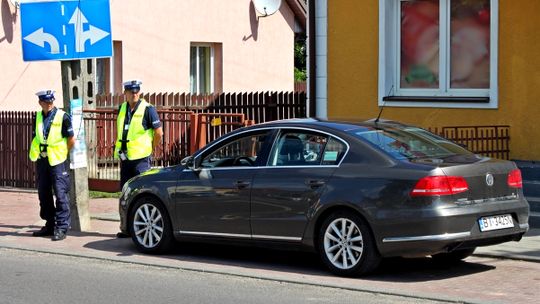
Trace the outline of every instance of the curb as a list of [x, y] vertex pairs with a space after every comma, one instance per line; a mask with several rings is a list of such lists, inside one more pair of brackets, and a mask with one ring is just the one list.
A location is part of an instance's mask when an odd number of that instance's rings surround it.
[[532, 258], [527, 256], [516, 254], [500, 254], [480, 253], [476, 254], [474, 252], [472, 256], [480, 257], [484, 257], [500, 259], [511, 260], [522, 261], [540, 263], [540, 258]]
[[38, 192], [37, 189], [23, 188], [18, 188], [4, 187], [0, 187], [0, 192], [4, 192], [19, 193], [36, 193]]
[[120, 218], [118, 213], [101, 213], [99, 214], [91, 214], [90, 217], [92, 219], [99, 220], [116, 222], [120, 222]]

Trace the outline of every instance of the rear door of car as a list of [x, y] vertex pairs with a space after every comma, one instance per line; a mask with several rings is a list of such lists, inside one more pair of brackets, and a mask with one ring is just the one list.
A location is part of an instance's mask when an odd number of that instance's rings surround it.
[[188, 235], [247, 238], [251, 238], [250, 217], [250, 196], [253, 177], [256, 173], [261, 154], [264, 150], [265, 142], [269, 140], [271, 130], [245, 132], [219, 143], [205, 151], [195, 161], [197, 169], [186, 169], [176, 191], [177, 221], [178, 219], [181, 234]]
[[336, 169], [347, 149], [347, 145], [329, 134], [307, 129], [290, 128], [281, 130], [275, 141], [268, 157], [266, 167], [259, 170], [253, 181], [251, 199], [251, 224], [253, 239], [297, 241], [301, 239], [307, 223], [307, 213], [313, 205], [318, 203], [319, 198], [326, 188], [326, 184]]

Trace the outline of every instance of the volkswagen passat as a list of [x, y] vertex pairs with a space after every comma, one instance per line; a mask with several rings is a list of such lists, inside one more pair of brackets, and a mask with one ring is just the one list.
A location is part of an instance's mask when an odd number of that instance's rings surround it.
[[318, 252], [325, 265], [334, 273], [347, 276], [364, 274], [376, 268], [382, 257], [405, 256], [428, 256], [445, 261], [458, 261], [472, 254], [476, 247], [520, 240], [528, 228], [529, 205], [523, 196], [521, 174], [513, 162], [489, 158], [474, 154], [447, 140], [419, 128], [388, 121], [352, 123], [300, 119], [267, 123], [236, 130], [212, 142], [177, 166], [153, 170], [132, 179], [124, 186], [120, 200], [121, 230], [131, 235], [136, 246], [144, 253], [158, 253], [166, 251], [176, 240], [233, 241], [301, 248]]

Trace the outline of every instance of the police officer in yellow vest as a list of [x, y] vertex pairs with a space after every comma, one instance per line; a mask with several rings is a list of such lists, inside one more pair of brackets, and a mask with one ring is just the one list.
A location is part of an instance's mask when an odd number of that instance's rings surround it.
[[[71, 120], [68, 114], [54, 106], [54, 91], [48, 90], [36, 93], [42, 110], [36, 113], [33, 136], [29, 154], [30, 159], [36, 163], [37, 171], [38, 194], [40, 202], [40, 217], [46, 221], [45, 225], [38, 231], [33, 232], [33, 236], [52, 236], [53, 241], [64, 240], [70, 225], [70, 209], [69, 196], [70, 182], [67, 159], [69, 150], [74, 146], [75, 140]], [[53, 198], [53, 190], [56, 197], [56, 207]]]
[[121, 159], [121, 177], [120, 188], [131, 178], [150, 169], [150, 157], [154, 149], [160, 144], [163, 133], [161, 123], [155, 107], [140, 97], [140, 86], [142, 82], [138, 80], [124, 82], [124, 93], [126, 97], [126, 101], [120, 106], [117, 121], [117, 139], [114, 152], [115, 158]]

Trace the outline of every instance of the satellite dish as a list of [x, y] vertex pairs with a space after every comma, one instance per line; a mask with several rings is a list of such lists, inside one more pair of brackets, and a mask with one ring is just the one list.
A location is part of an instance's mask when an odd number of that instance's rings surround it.
[[265, 17], [271, 15], [275, 13], [279, 10], [282, 1], [280, 0], [252, 0], [254, 6], [258, 13]]

